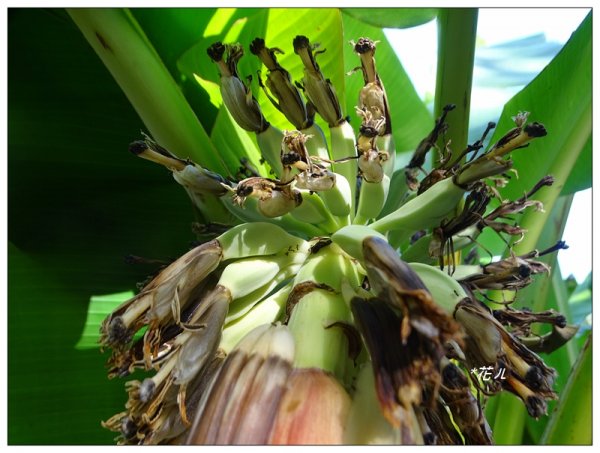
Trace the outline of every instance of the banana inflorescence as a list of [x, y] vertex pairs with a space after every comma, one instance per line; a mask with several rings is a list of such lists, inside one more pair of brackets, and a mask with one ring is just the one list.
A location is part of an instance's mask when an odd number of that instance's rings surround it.
[[[292, 46], [303, 67], [303, 78], [296, 83], [275, 57], [281, 51], [257, 37], [249, 47], [266, 68], [266, 78], [258, 81], [270, 100], [294, 128], [281, 131], [267, 121], [250, 89], [241, 79], [236, 66], [245, 51], [240, 44], [214, 43], [207, 52], [220, 71], [223, 102], [240, 127], [254, 134], [270, 172], [234, 181], [173, 155], [148, 137], [129, 146], [132, 153], [165, 166], [198, 207], [216, 197], [236, 219], [221, 234], [199, 244], [162, 269], [135, 296], [118, 307], [102, 323], [100, 343], [113, 351], [108, 363], [110, 377], [125, 377], [140, 369], [146, 372], [145, 379], [128, 381], [126, 409], [103, 424], [119, 434], [119, 442], [129, 444], [394, 443], [411, 444], [494, 443], [482, 410], [488, 397], [507, 389], [522, 399], [531, 417], [545, 415], [547, 400], [557, 397], [552, 387], [556, 375], [534, 351], [550, 352], [531, 331], [531, 323], [548, 323], [562, 335], [555, 347], [564, 344], [575, 332], [558, 313], [521, 311], [507, 304], [503, 310], [492, 310], [485, 304], [486, 290], [519, 290], [549, 268], [536, 258], [565, 246], [561, 243], [549, 250], [485, 262], [478, 259], [477, 237], [486, 228], [519, 240], [526, 234], [509, 216], [541, 203], [531, 199], [535, 192], [554, 181], [548, 176], [517, 201], [501, 200], [486, 214], [488, 204], [499, 196], [494, 186], [512, 166], [508, 153], [547, 133], [540, 123], [527, 123], [527, 112], [516, 115], [514, 128], [480, 154], [489, 126], [481, 139], [456, 153], [440, 141], [448, 127], [445, 119], [454, 106], [447, 106], [429, 134], [419, 143], [408, 166], [394, 171], [395, 154], [388, 98], [375, 63], [376, 42], [364, 37], [353, 43], [365, 84], [357, 95], [356, 111], [362, 122], [355, 132], [346, 119], [334, 88], [317, 63], [318, 48], [302, 35], [295, 38]], [[426, 155], [432, 147], [443, 150], [439, 161], [427, 170]], [[318, 114], [329, 127], [330, 147], [314, 118]], [[488, 370], [494, 380], [473, 370]]]

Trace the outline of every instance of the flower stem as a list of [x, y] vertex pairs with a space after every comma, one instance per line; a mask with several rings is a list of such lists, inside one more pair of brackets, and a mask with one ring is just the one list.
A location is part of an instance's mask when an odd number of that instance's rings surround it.
[[467, 146], [472, 81], [478, 13], [477, 9], [469, 8], [441, 8], [438, 18], [438, 56], [434, 118], [440, 116], [445, 105], [455, 104], [456, 108], [448, 118], [449, 128], [445, 138], [451, 140], [451, 147], [454, 152], [459, 153]]

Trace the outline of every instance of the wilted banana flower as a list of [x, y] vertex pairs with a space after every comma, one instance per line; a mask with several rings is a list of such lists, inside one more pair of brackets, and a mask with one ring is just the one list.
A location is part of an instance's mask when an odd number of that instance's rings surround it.
[[281, 160], [283, 168], [283, 172], [281, 180], [282, 183], [295, 182], [295, 187], [311, 191], [320, 191], [329, 190], [335, 186], [336, 180], [335, 174], [327, 169], [324, 165], [315, 161], [320, 159], [311, 158], [305, 144], [311, 138], [299, 131], [286, 131], [283, 138]]
[[279, 181], [261, 177], [253, 177], [242, 180], [231, 190], [234, 194], [233, 199], [234, 204], [238, 205], [243, 207], [246, 199], [250, 197], [258, 199], [258, 211], [264, 216], [268, 218], [278, 217], [286, 214], [290, 212], [302, 203], [302, 197], [299, 191], [292, 188], [290, 182], [284, 183]]
[[448, 113], [456, 107], [454, 104], [449, 104], [444, 107], [442, 113], [439, 118], [436, 119], [435, 124], [432, 130], [417, 146], [409, 162], [405, 168], [406, 182], [409, 190], [415, 191], [419, 189], [419, 183], [417, 176], [419, 172], [425, 172], [423, 166], [425, 163], [426, 156], [430, 149], [436, 145], [439, 135], [442, 134], [448, 130], [448, 124], [445, 120]]
[[510, 215], [519, 213], [529, 207], [534, 207], [535, 210], [543, 212], [543, 204], [539, 201], [529, 199], [539, 190], [545, 186], [551, 186], [554, 182], [554, 178], [550, 175], [544, 177], [539, 181], [534, 186], [526, 195], [514, 201], [503, 200], [497, 208], [480, 220], [478, 227], [481, 231], [485, 227], [489, 227], [498, 233], [502, 232], [510, 235], [519, 236], [521, 237], [512, 243], [515, 244], [520, 242], [524, 236], [526, 230], [515, 224], [513, 225], [503, 222], [498, 221], [497, 219], [506, 219]]
[[512, 118], [517, 126], [508, 132], [486, 152], [482, 155], [462, 166], [455, 176], [455, 182], [459, 185], [468, 185], [475, 181], [491, 176], [500, 174], [506, 171], [512, 167], [512, 161], [503, 159], [507, 154], [516, 149], [524, 147], [532, 140], [536, 138], [546, 136], [547, 132], [545, 128], [542, 124], [535, 122], [526, 124], [526, 122], [529, 112], [521, 112], [516, 116]]
[[140, 157], [162, 165], [172, 172], [173, 178], [185, 189], [193, 203], [202, 213], [206, 213], [216, 206], [222, 207], [220, 200], [218, 198], [227, 193], [227, 189], [232, 183], [218, 174], [204, 168], [195, 163], [190, 160], [183, 160], [176, 157], [149, 137], [145, 136], [144, 140], [135, 141], [129, 145], [130, 152]]
[[[202, 375], [212, 369], [209, 365], [215, 360], [223, 326], [231, 298], [218, 285], [215, 289], [202, 296], [193, 315], [189, 319], [190, 323], [189, 327], [185, 327], [168, 343], [168, 351], [161, 357], [151, 363], [159, 369], [156, 374], [141, 381], [136, 380], [127, 382], [128, 399], [125, 412], [118, 414], [107, 421], [104, 426], [115, 431], [119, 431], [126, 442], [151, 442], [152, 436], [156, 435], [157, 424], [162, 424], [161, 420], [172, 425], [174, 430], [179, 430], [178, 425], [189, 425], [187, 417], [188, 403], [192, 406], [196, 405], [198, 379], [202, 379]], [[192, 398], [186, 398], [189, 386]], [[169, 406], [175, 406], [178, 411], [170, 410]]]
[[[503, 325], [511, 329], [511, 334], [516, 337], [523, 345], [533, 352], [539, 352], [550, 353], [566, 344], [578, 331], [578, 326], [568, 325], [565, 316], [552, 309], [540, 312], [533, 312], [528, 309], [516, 309], [506, 305], [504, 309], [493, 311], [493, 316]], [[532, 332], [532, 324], [539, 323], [550, 324], [552, 328], [550, 332], [541, 336]]]
[[466, 197], [462, 211], [457, 216], [450, 219], [442, 221], [441, 225], [433, 230], [431, 240], [429, 246], [429, 256], [438, 258], [442, 270], [444, 263], [444, 256], [452, 257], [454, 253], [453, 241], [453, 237], [479, 223], [490, 200], [489, 191], [485, 185], [480, 185], [473, 189]]
[[378, 135], [384, 135], [391, 134], [392, 128], [388, 102], [384, 87], [377, 71], [374, 57], [376, 49], [376, 43], [368, 38], [360, 38], [354, 45], [355, 52], [359, 55], [361, 62], [361, 67], [365, 84], [360, 93], [358, 105], [360, 109], [366, 109], [370, 111], [375, 121], [383, 120], [380, 124], [378, 131]]
[[391, 425], [400, 430], [402, 444], [421, 444], [425, 442], [423, 428], [420, 418], [421, 407], [425, 407], [435, 401], [441, 381], [440, 363], [446, 353], [445, 344], [450, 341], [462, 343], [459, 325], [436, 304], [420, 278], [400, 259], [395, 251], [385, 240], [371, 236], [363, 240], [363, 254], [370, 285], [377, 297], [369, 299], [354, 297], [351, 302], [351, 307], [358, 329], [363, 337], [372, 361], [377, 394], [383, 413]]
[[488, 308], [478, 301], [468, 298], [456, 305], [455, 317], [467, 333], [467, 347], [466, 352], [468, 365], [471, 370], [481, 369], [481, 367], [490, 367], [490, 373], [495, 376], [500, 376], [504, 378], [479, 383], [487, 387], [486, 392], [496, 392], [503, 389], [513, 392], [522, 399], [530, 415], [535, 418], [545, 414], [547, 409], [546, 400], [551, 399], [556, 399], [557, 395], [552, 389], [556, 374], [555, 370], [546, 366], [539, 356], [528, 349], [514, 336], [505, 329], [494, 317]]
[[321, 117], [323, 117], [330, 127], [335, 127], [345, 121], [335, 89], [329, 80], [324, 77], [316, 61], [316, 55], [326, 50], [312, 52], [318, 48], [318, 44], [311, 45], [309, 39], [305, 36], [300, 35], [295, 37], [293, 41], [294, 51], [301, 59], [304, 66], [304, 77], [302, 80], [302, 87], [310, 103]]
[[357, 108], [357, 113], [362, 120], [357, 141], [357, 149], [359, 153], [358, 164], [360, 173], [365, 181], [372, 183], [378, 183], [382, 181], [384, 174], [384, 163], [390, 159], [390, 154], [386, 151], [379, 151], [377, 143], [377, 138], [386, 120], [385, 117], [375, 118], [371, 111], [366, 108]]
[[255, 38], [250, 46], [250, 51], [255, 55], [259, 57], [268, 70], [266, 85], [270, 92], [264, 90], [267, 96], [275, 107], [279, 109], [294, 126], [297, 130], [305, 129], [312, 125], [314, 115], [309, 115], [303, 100], [298, 89], [292, 82], [290, 74], [279, 64], [275, 55], [277, 53], [283, 53], [279, 48], [267, 48], [264, 39], [260, 38]]
[[[487, 135], [496, 125], [494, 122], [489, 122], [481, 137], [472, 144], [468, 144], [462, 152], [457, 153], [450, 149], [451, 143], [449, 142], [438, 148], [440, 152], [439, 162], [420, 182], [418, 186], [417, 194], [421, 194], [443, 179], [454, 176], [465, 168], [463, 161], [466, 156], [471, 153], [470, 159], [474, 160], [478, 151], [482, 148]], [[496, 162], [496, 166], [492, 165], [486, 170], [498, 172], [496, 174], [507, 170], [511, 167], [512, 163], [500, 162]], [[452, 110], [455, 106], [451, 104], [444, 107], [443, 118], [446, 111]], [[474, 180], [471, 184], [475, 184]]]
[[562, 241], [558, 241], [555, 245], [541, 252], [534, 250], [526, 254], [518, 256], [511, 253], [511, 256], [505, 259], [490, 263], [482, 267], [482, 272], [468, 276], [460, 280], [461, 283], [473, 290], [495, 289], [504, 290], [517, 290], [523, 288], [531, 283], [533, 275], [541, 273], [549, 273], [550, 269], [548, 265], [540, 261], [533, 259], [569, 247]]
[[[203, 279], [216, 269], [222, 258], [222, 247], [216, 239], [194, 248], [169, 265], [144, 287], [141, 292], [118, 307], [102, 322], [100, 342], [102, 346], [109, 346], [117, 351], [122, 350], [131, 340], [136, 332], [144, 325], [149, 325], [150, 334], [161, 326], [173, 320], [173, 302], [178, 299], [180, 308], [184, 308], [198, 285]], [[150, 342], [146, 341], [144, 350], [152, 350]]]
[[454, 422], [458, 426], [463, 437], [466, 445], [489, 445], [493, 444], [493, 438], [490, 426], [485, 418], [480, 402], [476, 399], [471, 390], [470, 381], [461, 368], [445, 358], [442, 361], [442, 385], [440, 388], [440, 396], [451, 412]]
[[268, 128], [269, 124], [263, 116], [258, 103], [252, 95], [250, 88], [243, 83], [238, 74], [237, 69], [237, 64], [243, 55], [243, 49], [241, 45], [237, 44], [227, 45], [220, 42], [216, 42], [208, 48], [207, 52], [210, 58], [216, 63], [221, 75], [220, 83], [221, 87], [221, 94], [225, 105], [238, 125], [247, 131], [259, 133], [264, 131]]

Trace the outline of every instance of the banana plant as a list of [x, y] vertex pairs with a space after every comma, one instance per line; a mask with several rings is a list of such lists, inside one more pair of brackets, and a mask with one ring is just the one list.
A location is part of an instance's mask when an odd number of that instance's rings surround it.
[[[587, 17], [556, 58], [493, 119], [481, 137], [469, 141], [469, 110], [477, 21], [476, 9], [293, 9], [76, 9], [9, 12], [9, 111], [9, 443], [91, 444], [116, 442], [126, 444], [480, 444], [561, 443], [561, 431], [571, 443], [591, 443], [591, 412], [579, 401], [592, 393], [588, 364], [592, 344], [579, 335], [555, 260], [573, 192], [591, 186], [591, 16]], [[434, 19], [438, 21], [439, 47], [434, 115], [421, 102], [381, 27], [410, 27]]]

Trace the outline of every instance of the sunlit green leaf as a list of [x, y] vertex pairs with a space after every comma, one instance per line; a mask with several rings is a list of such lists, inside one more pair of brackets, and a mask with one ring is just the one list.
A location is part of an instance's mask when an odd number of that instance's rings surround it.
[[[552, 190], [560, 193], [578, 157], [588, 142], [591, 129], [591, 16], [588, 16], [561, 51], [546, 68], [542, 73], [506, 104], [491, 141], [492, 143], [513, 126], [511, 118], [520, 111], [531, 111], [530, 120], [543, 123], [548, 131], [548, 135], [531, 143], [526, 149], [516, 151], [511, 155], [519, 171], [519, 179], [515, 178], [502, 192], [503, 196], [514, 199], [526, 192], [543, 176], [549, 173], [555, 173], [557, 180]], [[587, 176], [591, 178], [591, 168], [588, 168]]]
[[434, 19], [438, 13], [437, 9], [431, 8], [402, 8], [398, 9], [364, 8], [343, 8], [343, 12], [369, 25], [385, 28], [407, 28], [420, 25], [428, 22]]
[[580, 355], [572, 370], [566, 385], [541, 441], [548, 445], [591, 445], [592, 437], [592, 337], [590, 333]]
[[82, 334], [74, 348], [80, 350], [89, 349], [98, 349], [99, 331], [101, 325], [104, 319], [118, 306], [123, 302], [134, 296], [133, 291], [124, 292], [104, 295], [92, 296], [90, 302], [87, 312], [87, 316]]
[[261, 174], [267, 175], [267, 171], [264, 165], [260, 162], [261, 158], [260, 151], [248, 132], [245, 131], [236, 124], [230, 114], [224, 106], [222, 106], [213, 129], [211, 137], [216, 148], [225, 157], [230, 173], [240, 179], [236, 174], [243, 165], [241, 159], [246, 158], [250, 166]]

